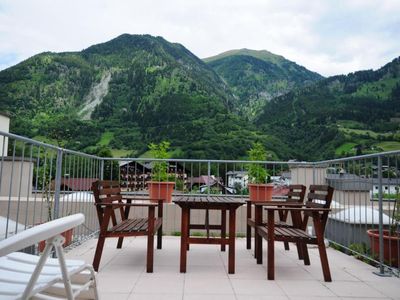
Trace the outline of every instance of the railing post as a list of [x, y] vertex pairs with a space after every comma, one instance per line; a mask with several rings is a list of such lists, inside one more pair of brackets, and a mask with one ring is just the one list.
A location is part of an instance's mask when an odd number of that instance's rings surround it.
[[59, 217], [59, 213], [60, 193], [61, 185], [62, 169], [63, 150], [59, 149], [57, 150], [56, 167], [55, 184], [54, 205], [53, 211], [54, 219], [56, 219]]
[[313, 174], [312, 177], [313, 175], [312, 182], [314, 186], [316, 183], [316, 176], [315, 172], [316, 174], [315, 163], [312, 164], [313, 170], [312, 169]]
[[211, 168], [211, 163], [212, 162], [208, 161], [208, 168], [207, 172], [208, 176], [207, 185], [207, 190], [208, 190], [207, 194], [210, 195], [210, 184]]
[[101, 158], [100, 165], [100, 180], [104, 180], [104, 159]]
[[379, 273], [375, 273], [378, 275], [383, 276], [385, 275], [384, 270], [384, 255], [383, 234], [383, 200], [382, 179], [382, 157], [378, 155], [378, 188], [379, 210]]

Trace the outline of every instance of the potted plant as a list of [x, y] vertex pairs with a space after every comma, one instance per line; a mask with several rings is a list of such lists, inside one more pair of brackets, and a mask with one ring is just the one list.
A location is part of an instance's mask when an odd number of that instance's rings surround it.
[[[249, 190], [249, 197], [251, 201], [258, 201], [260, 202], [265, 201], [269, 201], [272, 199], [272, 195], [273, 185], [269, 184], [271, 180], [270, 176], [267, 170], [259, 163], [250, 163], [248, 166], [248, 170], [249, 182], [248, 186]], [[251, 161], [261, 161], [265, 160], [266, 156], [266, 151], [264, 147], [261, 143], [257, 142], [253, 144], [253, 148], [249, 150], [249, 157]]]
[[[388, 230], [383, 230], [383, 245], [384, 255], [383, 253], [385, 263], [391, 266], [398, 267], [400, 266], [400, 251], [399, 247], [400, 241], [400, 233], [399, 229], [400, 221], [400, 200], [399, 187], [396, 187], [396, 191], [397, 189], [391, 220], [390, 226]], [[379, 257], [379, 229], [371, 229], [366, 231], [370, 238], [371, 248], [373, 255]]]
[[[174, 181], [169, 181], [171, 180], [168, 174], [168, 161], [153, 161], [152, 166], [151, 179], [148, 183], [149, 195], [151, 199], [163, 200], [169, 203], [172, 201], [172, 193], [174, 189], [175, 183]], [[168, 141], [164, 141], [156, 145], [153, 143], [149, 144], [150, 153], [153, 158], [160, 159], [165, 159], [169, 158], [168, 151], [170, 144]]]

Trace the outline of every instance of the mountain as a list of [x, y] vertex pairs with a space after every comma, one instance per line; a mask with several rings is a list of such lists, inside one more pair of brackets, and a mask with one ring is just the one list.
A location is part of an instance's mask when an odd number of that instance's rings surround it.
[[293, 89], [311, 84], [323, 78], [322, 76], [280, 56], [264, 50], [259, 51], [246, 49], [228, 51], [215, 56], [203, 59], [231, 88], [234, 95], [239, 99], [238, 109], [240, 113], [250, 119], [254, 118], [265, 103], [278, 96], [286, 94]]
[[397, 58], [376, 71], [370, 70], [356, 72], [347, 75], [333, 76], [306, 87], [294, 90], [283, 96], [274, 99], [267, 103], [255, 120], [255, 124], [264, 132], [272, 133], [286, 144], [295, 149], [296, 157], [302, 159], [316, 159], [327, 158], [400, 149], [400, 58]]
[[9, 111], [12, 116], [11, 128], [13, 132], [70, 148], [95, 153], [106, 147], [114, 151], [114, 155], [121, 156], [125, 155], [138, 156], [146, 151], [148, 143], [169, 140], [172, 144], [174, 157], [213, 158], [237, 158], [245, 155], [252, 142], [257, 139], [269, 144], [272, 151], [283, 153], [288, 150], [280, 141], [269, 135], [257, 133], [253, 126], [233, 112], [237, 104], [229, 86], [215, 73], [213, 69], [180, 44], [171, 43], [162, 38], [148, 35], [132, 35], [124, 34], [108, 42], [92, 46], [80, 52], [52, 53], [48, 52], [39, 54], [17, 65], [0, 72], [0, 111]]
[[160, 37], [124, 34], [114, 39], [77, 52], [53, 53], [47, 52], [36, 55], [14, 66], [0, 72], [0, 110], [11, 113], [11, 132], [65, 147], [94, 154], [137, 157], [146, 154], [148, 143], [170, 140], [173, 158], [234, 159], [245, 158], [253, 142], [259, 141], [267, 147], [270, 159], [296, 159], [310, 160], [389, 150], [400, 149], [400, 63], [398, 58], [378, 70], [360, 71], [344, 76], [323, 77], [267, 51], [234, 50], [203, 61], [179, 44], [171, 43]]

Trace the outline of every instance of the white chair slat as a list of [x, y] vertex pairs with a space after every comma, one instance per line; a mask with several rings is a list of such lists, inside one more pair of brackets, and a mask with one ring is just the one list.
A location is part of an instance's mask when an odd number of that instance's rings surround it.
[[[29, 263], [35, 265], [39, 262], [40, 257], [35, 255], [34, 256], [32, 255], [21, 252], [14, 252], [7, 255], [7, 258], [10, 260], [23, 262], [29, 264]], [[68, 267], [69, 266], [80, 266], [85, 263], [81, 260], [76, 260], [68, 259], [66, 262]], [[46, 262], [46, 266], [53, 266], [59, 268], [59, 264], [58, 259], [52, 258], [48, 258]]]
[[[8, 260], [7, 256], [0, 259], [0, 272], [2, 272], [2, 270], [7, 270], [11, 271], [14, 270], [19, 272], [22, 273], [32, 274], [36, 266], [32, 264], [28, 263], [24, 263], [19, 261]], [[47, 266], [47, 263], [43, 268], [41, 274], [46, 275], [61, 276], [61, 274], [60, 267], [55, 265]], [[85, 264], [83, 262], [81, 265], [77, 266], [71, 266], [67, 267], [69, 272], [72, 272], [83, 265]]]

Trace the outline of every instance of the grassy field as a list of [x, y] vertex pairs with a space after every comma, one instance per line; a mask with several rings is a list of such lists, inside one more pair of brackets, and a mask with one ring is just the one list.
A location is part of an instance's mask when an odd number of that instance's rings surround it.
[[119, 149], [111, 149], [112, 156], [115, 157], [125, 157], [129, 156], [130, 152], [131, 154], [132, 152], [131, 150]]
[[357, 144], [352, 142], [349, 142], [342, 144], [340, 147], [336, 148], [335, 152], [335, 156], [341, 156], [343, 152], [344, 153], [348, 153], [355, 154], [356, 151], [353, 149]]
[[391, 78], [389, 79], [385, 78], [375, 82], [365, 83], [362, 85], [360, 87], [353, 95], [360, 96], [365, 96], [374, 97], [378, 99], [386, 99], [390, 97], [390, 94], [392, 90], [399, 81], [397, 78]]
[[374, 131], [370, 130], [355, 129], [349, 128], [339, 127], [339, 130], [344, 133], [348, 136], [349, 135], [369, 135], [369, 137], [373, 139], [377, 139], [379, 134], [380, 135], [385, 136], [388, 136], [392, 133], [378, 133]]
[[97, 144], [100, 146], [108, 146], [111, 141], [113, 137], [113, 134], [114, 133], [106, 131], [108, 132], [104, 132], [101, 137], [99, 142]]
[[376, 144], [375, 146], [380, 148], [384, 151], [389, 151], [400, 150], [400, 142], [394, 141], [387, 141]]
[[365, 128], [365, 124], [363, 124], [363, 123], [351, 120], [339, 120], [336, 122], [338, 126], [339, 127], [355, 129], [363, 129]]

